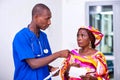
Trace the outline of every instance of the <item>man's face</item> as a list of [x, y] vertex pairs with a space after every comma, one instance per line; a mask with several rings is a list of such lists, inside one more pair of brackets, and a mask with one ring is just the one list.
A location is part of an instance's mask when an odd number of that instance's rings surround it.
[[50, 21], [51, 17], [51, 12], [47, 10], [44, 10], [42, 14], [40, 16], [39, 14], [37, 18], [36, 19], [36, 26], [40, 29], [44, 30], [49, 27], [50, 23], [51, 25], [51, 19]]

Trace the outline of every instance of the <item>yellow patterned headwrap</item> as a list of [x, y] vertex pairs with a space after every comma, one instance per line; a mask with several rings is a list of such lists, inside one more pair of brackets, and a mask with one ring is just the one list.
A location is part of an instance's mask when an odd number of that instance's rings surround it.
[[96, 47], [100, 42], [102, 39], [103, 35], [99, 30], [94, 28], [95, 27], [89, 26], [83, 26], [79, 28], [85, 28], [92, 32], [94, 35], [96, 39], [95, 44]]

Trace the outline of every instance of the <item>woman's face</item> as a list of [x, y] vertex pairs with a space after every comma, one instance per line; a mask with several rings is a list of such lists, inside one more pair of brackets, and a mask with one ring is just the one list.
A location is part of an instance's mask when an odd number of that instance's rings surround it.
[[86, 30], [84, 29], [80, 29], [77, 34], [77, 42], [79, 47], [88, 47], [90, 42], [89, 36]]

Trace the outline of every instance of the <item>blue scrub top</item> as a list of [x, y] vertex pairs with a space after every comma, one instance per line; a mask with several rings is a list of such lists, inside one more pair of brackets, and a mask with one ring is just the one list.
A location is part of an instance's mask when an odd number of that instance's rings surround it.
[[[48, 77], [49, 73], [48, 65], [35, 69], [33, 69], [26, 63], [25, 59], [32, 58], [40, 58], [45, 57], [51, 55], [51, 51], [48, 41], [47, 36], [44, 32], [40, 31], [40, 33], [39, 31], [40, 35], [41, 36], [37, 37], [36, 36], [33, 32], [28, 29], [30, 28], [25, 28], [23, 29], [17, 33], [13, 41], [13, 55], [15, 67], [14, 80], [43, 80], [47, 75]], [[51, 80], [50, 78], [49, 80]]]

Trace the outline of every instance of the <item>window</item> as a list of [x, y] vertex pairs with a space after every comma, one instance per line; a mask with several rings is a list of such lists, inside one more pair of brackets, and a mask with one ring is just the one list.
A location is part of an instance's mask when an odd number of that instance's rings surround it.
[[98, 50], [102, 51], [105, 55], [113, 55], [113, 10], [111, 5], [106, 5], [108, 6], [90, 6], [89, 9], [89, 19], [90, 23], [88, 23], [92, 26], [93, 26], [101, 31], [104, 35], [104, 36], [99, 47], [98, 46]]

